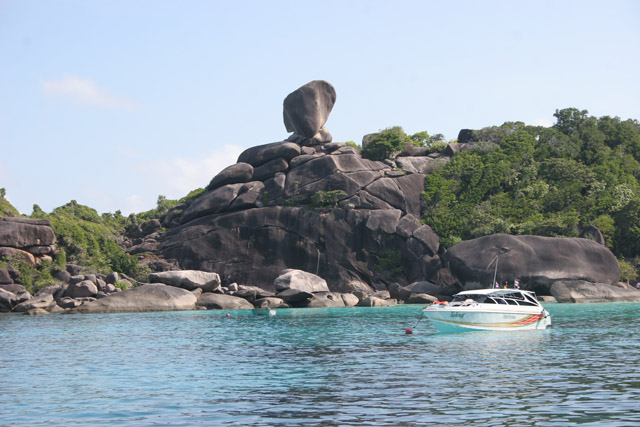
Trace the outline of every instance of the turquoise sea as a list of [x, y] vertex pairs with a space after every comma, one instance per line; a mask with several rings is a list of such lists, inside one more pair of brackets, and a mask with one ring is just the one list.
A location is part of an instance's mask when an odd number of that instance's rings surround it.
[[[353, 425], [376, 426], [639, 426], [640, 418], [640, 304], [611, 303], [580, 305], [546, 304], [555, 325], [549, 330], [505, 333], [479, 332], [446, 335], [435, 333], [424, 318], [416, 327], [422, 307], [413, 305], [384, 308], [307, 309], [278, 310], [275, 317], [253, 317], [250, 311], [217, 312], [207, 311], [129, 314], [24, 316], [12, 314], [0, 315], [0, 426], [77, 425], [126, 425], [349, 426]], [[404, 335], [407, 327], [413, 328], [413, 335]]]

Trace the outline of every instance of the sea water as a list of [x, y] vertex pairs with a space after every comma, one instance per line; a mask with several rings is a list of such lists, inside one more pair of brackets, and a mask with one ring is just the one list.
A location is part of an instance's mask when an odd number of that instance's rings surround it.
[[[28, 316], [12, 314], [0, 315], [0, 426], [75, 425], [124, 425], [351, 426], [451, 425], [456, 426], [640, 426], [640, 304], [611, 303], [578, 305], [546, 304], [554, 325], [547, 331], [438, 333], [421, 317], [421, 306], [409, 305], [385, 308], [281, 309], [273, 317], [255, 316], [249, 311], [202, 311], [161, 313]], [[411, 327], [414, 334], [404, 334]]]

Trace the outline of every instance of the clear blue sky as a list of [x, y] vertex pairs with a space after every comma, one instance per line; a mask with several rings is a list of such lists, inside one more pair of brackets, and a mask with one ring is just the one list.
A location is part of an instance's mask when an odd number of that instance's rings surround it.
[[282, 140], [288, 136], [282, 121], [282, 102], [287, 94], [311, 80], [324, 78], [335, 86], [338, 99], [327, 124], [336, 141], [361, 141], [362, 135], [399, 124], [408, 134], [424, 130], [454, 139], [461, 128], [478, 128], [518, 120], [531, 124], [552, 125], [555, 109], [570, 107], [586, 109], [593, 115], [640, 119], [640, 1], [302, 1], [0, 0], [0, 185], [21, 213], [30, 214], [35, 203], [47, 212], [72, 200], [104, 212], [137, 213], [155, 207], [158, 194], [175, 200], [208, 183], [217, 172], [236, 161], [238, 153], [251, 146]]

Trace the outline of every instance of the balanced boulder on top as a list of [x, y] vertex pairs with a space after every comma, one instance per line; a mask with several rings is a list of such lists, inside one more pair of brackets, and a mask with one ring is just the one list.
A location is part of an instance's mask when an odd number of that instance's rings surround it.
[[[306, 84], [288, 95], [285, 99], [283, 105], [283, 109], [284, 123], [287, 131], [309, 138], [313, 138], [323, 127], [327, 120], [336, 100], [336, 92], [333, 86], [328, 82], [321, 80], [315, 80]], [[318, 139], [322, 142], [329, 142], [326, 135], [321, 135]], [[327, 134], [326, 128], [323, 132]]]

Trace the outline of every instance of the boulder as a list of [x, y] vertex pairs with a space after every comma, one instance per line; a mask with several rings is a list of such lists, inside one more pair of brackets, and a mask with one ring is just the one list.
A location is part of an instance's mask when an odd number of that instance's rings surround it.
[[211, 181], [207, 187], [207, 190], [213, 190], [219, 187], [229, 184], [244, 183], [250, 181], [254, 173], [254, 169], [252, 165], [242, 162], [237, 163], [227, 167], [217, 174]]
[[350, 293], [345, 293], [341, 294], [344, 304], [347, 307], [351, 307], [355, 306], [359, 303], [360, 299], [355, 295]]
[[64, 309], [71, 309], [80, 306], [83, 302], [79, 300], [69, 297], [64, 297], [57, 299], [56, 302], [58, 306]]
[[183, 213], [181, 220], [183, 224], [200, 217], [215, 213], [226, 211], [230, 206], [232, 202], [236, 199], [243, 188], [246, 189], [245, 184], [229, 184], [211, 191], [196, 199]]
[[418, 217], [420, 216], [420, 206], [421, 196], [424, 191], [424, 175], [420, 174], [411, 174], [395, 178], [383, 178], [375, 181], [366, 187], [367, 192], [393, 206], [394, 208], [402, 210], [405, 214], [411, 214]]
[[251, 165], [255, 168], [277, 158], [281, 158], [287, 161], [301, 154], [301, 147], [297, 144], [290, 142], [283, 141], [251, 147], [241, 153], [238, 159], [238, 163], [247, 163]]
[[549, 294], [552, 282], [568, 280], [577, 280], [594, 283], [616, 284], [619, 280], [620, 271], [617, 259], [607, 248], [591, 240], [579, 238], [560, 238], [536, 236], [514, 236], [503, 234], [495, 234], [459, 243], [451, 247], [441, 258], [455, 279], [466, 289], [485, 288], [492, 285], [496, 259], [498, 263], [497, 280], [501, 282], [519, 279], [524, 289], [534, 289], [540, 294]]
[[590, 225], [580, 231], [579, 237], [586, 238], [594, 241], [602, 245], [605, 245], [605, 240], [603, 235], [601, 231], [596, 226]]
[[398, 157], [395, 161], [399, 168], [406, 172], [421, 174], [428, 174], [442, 167], [446, 162], [446, 160], [434, 159], [430, 157]]
[[247, 183], [241, 188], [237, 198], [230, 204], [229, 210], [239, 210], [257, 207], [261, 207], [263, 203], [263, 199], [260, 198], [263, 193], [265, 186], [262, 182], [258, 181]]
[[408, 304], [429, 304], [434, 302], [438, 300], [437, 298], [431, 295], [424, 293], [412, 293], [409, 297], [405, 302]]
[[109, 274], [108, 274], [105, 279], [106, 283], [109, 284], [115, 285], [119, 280], [119, 275], [117, 272], [113, 272]]
[[161, 229], [162, 227], [161, 221], [155, 218], [154, 218], [147, 221], [146, 221], [139, 225], [139, 229], [140, 233], [144, 236], [146, 236], [155, 232]]
[[560, 303], [586, 303], [609, 302], [640, 302], [640, 291], [626, 288], [606, 283], [595, 283], [582, 280], [561, 280], [553, 283], [550, 288], [551, 295]]
[[259, 287], [242, 285], [239, 285], [237, 290], [235, 291], [233, 295], [238, 297], [243, 298], [250, 302], [252, 302], [258, 299], [275, 296], [273, 292], [265, 290]]
[[275, 297], [279, 298], [289, 304], [297, 304], [307, 300], [313, 297], [312, 293], [290, 288], [291, 289], [286, 289], [276, 294]]
[[295, 269], [286, 269], [274, 280], [274, 287], [278, 293], [287, 289], [295, 289], [301, 291], [312, 293], [317, 292], [330, 292], [326, 281], [320, 277], [314, 274]]
[[253, 304], [242, 298], [230, 295], [213, 293], [203, 293], [197, 300], [196, 306], [208, 309], [223, 309], [227, 310], [248, 309], [252, 309], [254, 308]]
[[0, 288], [0, 312], [8, 312], [12, 311], [13, 307], [18, 304], [18, 299], [17, 295], [13, 293]]
[[36, 297], [48, 294], [53, 295], [54, 299], [55, 298], [59, 296], [65, 292], [66, 286], [62, 284], [56, 284], [54, 285], [48, 286], [41, 289], [36, 292], [34, 296], [36, 296]]
[[312, 294], [312, 297], [307, 301], [305, 306], [311, 308], [318, 308], [341, 307], [345, 307], [345, 302], [340, 293], [324, 292], [317, 292]]
[[274, 297], [266, 297], [264, 298], [256, 299], [252, 304], [257, 308], [288, 308], [291, 307], [280, 298]]
[[418, 218], [413, 215], [409, 214], [402, 217], [399, 221], [395, 231], [398, 235], [406, 239], [412, 236], [414, 231], [422, 226]]
[[152, 273], [148, 276], [150, 281], [156, 283], [162, 283], [168, 285], [182, 288], [191, 291], [201, 287], [203, 292], [212, 292], [221, 286], [221, 281], [220, 276], [216, 273], [194, 270], [180, 270], [176, 271], [171, 271]]
[[[55, 241], [55, 234], [48, 219], [36, 219], [17, 217], [0, 217], [0, 246], [4, 246], [19, 249], [25, 249], [29, 248], [35, 251], [39, 247], [44, 247], [51, 248]], [[46, 253], [51, 253], [49, 248]]]
[[334, 88], [330, 83], [320, 80], [315, 80], [304, 85], [288, 95], [285, 99], [283, 105], [283, 114], [284, 122], [287, 132], [292, 132], [309, 138], [313, 138], [325, 124], [334, 105], [336, 100], [336, 93]]
[[28, 263], [32, 267], [36, 267], [37, 263], [36, 259], [33, 254], [24, 250], [11, 247], [0, 247], [0, 258], [10, 259], [14, 262], [24, 262]]
[[187, 290], [162, 284], [146, 284], [127, 291], [110, 294], [106, 297], [85, 303], [69, 311], [72, 313], [106, 313], [129, 312], [164, 311], [187, 310], [191, 310], [195, 308], [196, 298], [192, 293]]
[[52, 276], [55, 279], [65, 283], [69, 283], [71, 279], [71, 275], [65, 270], [58, 270], [60, 271], [55, 271]]
[[357, 305], [363, 307], [382, 307], [393, 306], [397, 305], [397, 301], [392, 299], [385, 299], [374, 296], [368, 296], [360, 301]]
[[285, 159], [281, 158], [277, 158], [267, 162], [262, 165], [255, 168], [253, 175], [252, 180], [257, 181], [263, 181], [274, 176], [276, 173], [286, 171], [289, 167], [289, 163]]
[[37, 297], [33, 297], [30, 299], [15, 306], [13, 309], [14, 312], [25, 312], [37, 308], [49, 311], [56, 303], [52, 294], [44, 294]]
[[380, 210], [374, 210], [369, 213], [369, 218], [367, 219], [366, 226], [369, 230], [375, 231], [379, 231], [391, 234], [395, 233], [403, 212], [398, 209], [382, 209]]
[[88, 280], [83, 280], [82, 282], [76, 283], [71, 283], [68, 287], [64, 293], [64, 295], [72, 298], [95, 297], [98, 291], [97, 287], [92, 281]]
[[432, 230], [430, 226], [426, 225], [423, 225], [413, 231], [412, 236], [420, 242], [425, 245], [428, 250], [428, 255], [434, 255], [438, 252], [440, 244], [439, 240], [439, 236]]
[[21, 284], [12, 284], [0, 285], [0, 289], [13, 293], [17, 298], [19, 303], [29, 300], [32, 296]]
[[13, 279], [6, 268], [0, 268], [0, 285], [7, 284], [11, 284], [13, 283]]

